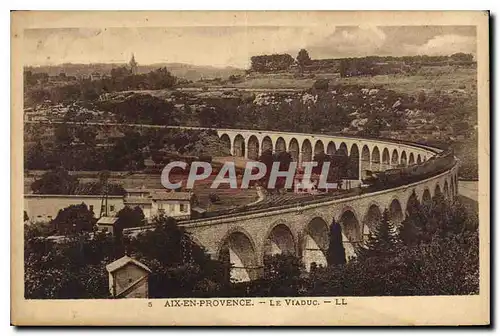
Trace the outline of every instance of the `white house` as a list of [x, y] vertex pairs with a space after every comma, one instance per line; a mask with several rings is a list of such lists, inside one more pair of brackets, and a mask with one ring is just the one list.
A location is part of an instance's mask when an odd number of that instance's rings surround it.
[[142, 209], [146, 219], [150, 219], [156, 216], [162, 215], [179, 219], [189, 218], [191, 214], [191, 203], [193, 194], [189, 192], [183, 192], [167, 191], [163, 189], [132, 188], [126, 190], [127, 194], [124, 200], [124, 204], [132, 208], [139, 207]]

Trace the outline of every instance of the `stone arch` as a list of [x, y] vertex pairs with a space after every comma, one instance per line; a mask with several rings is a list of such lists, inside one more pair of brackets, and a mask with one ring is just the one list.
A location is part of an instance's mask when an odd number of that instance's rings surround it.
[[224, 151], [224, 154], [231, 155], [232, 155], [231, 150], [231, 140], [228, 134], [223, 134], [220, 136], [220, 140]]
[[348, 156], [349, 156], [349, 151], [347, 146], [346, 143], [342, 142], [339, 147], [337, 152], [338, 152], [339, 155]]
[[409, 165], [414, 165], [415, 163], [415, 157], [413, 151], [411, 154], [410, 152], [409, 159]]
[[227, 233], [225, 237], [222, 241], [221, 245], [218, 251], [218, 259], [224, 261], [231, 263], [231, 269], [230, 274], [232, 282], [245, 282], [253, 280], [258, 277], [258, 263], [257, 252], [255, 244], [251, 238], [251, 236], [242, 229], [234, 229]]
[[417, 164], [421, 164], [422, 162], [421, 156], [419, 153], [417, 156]]
[[338, 177], [341, 178], [347, 178], [348, 176], [349, 161], [347, 145], [345, 143], [341, 143], [341, 144], [338, 148], [335, 154], [336, 158], [342, 163], [337, 167], [338, 171]]
[[269, 136], [265, 136], [262, 141], [262, 145], [261, 146], [262, 152], [266, 151], [267, 150], [273, 151], [273, 143], [270, 137]]
[[388, 148], [384, 148], [382, 155], [382, 170], [387, 170], [390, 166], [390, 156]]
[[260, 154], [259, 142], [256, 136], [252, 134], [248, 140], [248, 146], [247, 144], [248, 152], [248, 159], [255, 160], [257, 160]]
[[311, 263], [314, 263], [325, 266], [327, 265], [326, 253], [329, 245], [329, 232], [328, 225], [322, 217], [316, 216], [309, 221], [304, 231], [302, 246], [302, 259], [307, 271], [310, 270]]
[[305, 139], [302, 144], [301, 153], [302, 151], [302, 162], [308, 162], [312, 161], [312, 146], [310, 141], [308, 140], [310, 139]]
[[349, 178], [354, 179], [359, 179], [361, 178], [360, 173], [360, 152], [358, 147], [357, 144], [352, 144], [349, 156], [348, 174]]
[[328, 144], [327, 148], [327, 152], [325, 152], [329, 155], [335, 155], [336, 151], [336, 146], [334, 142], [332, 141], [331, 140]]
[[380, 171], [380, 152], [378, 147], [376, 146], [375, 146], [372, 151], [371, 158], [372, 166], [372, 170], [375, 171]]
[[391, 165], [393, 168], [397, 166], [398, 166], [399, 162], [399, 155], [397, 149], [394, 149], [391, 156]]
[[272, 226], [265, 236], [266, 238], [264, 249], [264, 255], [289, 254], [296, 255], [296, 249], [295, 240], [291, 229], [283, 222], [279, 221]]
[[451, 194], [450, 196], [449, 189], [448, 180], [445, 180], [445, 183], [443, 188], [444, 196], [447, 199], [451, 199]]
[[398, 227], [404, 219], [404, 215], [402, 209], [402, 207], [400, 201], [396, 198], [394, 198], [391, 202], [388, 209], [389, 209], [389, 220], [391, 220], [394, 225], [394, 226]]
[[367, 175], [366, 171], [371, 170], [371, 164], [370, 151], [367, 145], [364, 145], [362, 149], [361, 156], [361, 178], [365, 178]]
[[405, 212], [405, 217], [412, 214], [418, 207], [420, 204], [420, 203], [416, 194], [415, 190], [413, 190], [408, 199]]
[[233, 149], [234, 153], [234, 156], [241, 157], [245, 157], [246, 148], [245, 147], [245, 141], [242, 135], [239, 134], [235, 136], [234, 141]]
[[324, 145], [322, 140], [317, 140], [314, 147], [314, 154], [324, 153], [325, 151]]
[[427, 188], [425, 188], [425, 189], [422, 196], [422, 205], [429, 206], [432, 204], [432, 197], [429, 189]]
[[402, 165], [407, 166], [407, 156], [406, 151], [403, 150], [401, 154], [400, 163]]
[[346, 258], [349, 259], [356, 255], [356, 249], [363, 240], [363, 236], [361, 230], [360, 225], [355, 212], [351, 207], [346, 207], [341, 214], [338, 222], [342, 228], [343, 239], [343, 243], [346, 254]]
[[288, 148], [293, 160], [294, 161], [298, 162], [299, 158], [299, 146], [298, 142], [296, 138], [292, 138], [290, 141], [289, 146]]
[[363, 235], [365, 240], [367, 239], [371, 231], [373, 231], [380, 222], [382, 218], [382, 211], [380, 210], [380, 206], [376, 203], [372, 203], [368, 208], [368, 209], [363, 219]]
[[441, 188], [439, 184], [440, 183], [436, 183], [434, 190], [433, 198], [434, 196], [434, 198], [439, 195], [442, 195]]
[[281, 137], [278, 137], [277, 141], [276, 139], [275, 151], [277, 152], [281, 152], [286, 151], [286, 144], [285, 140]]

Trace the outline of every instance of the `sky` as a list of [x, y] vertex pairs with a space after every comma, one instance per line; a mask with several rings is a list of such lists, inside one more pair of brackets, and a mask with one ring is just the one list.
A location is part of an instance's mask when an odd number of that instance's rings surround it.
[[230, 66], [242, 68], [248, 68], [251, 56], [256, 55], [288, 52], [294, 57], [301, 48], [305, 48], [313, 59], [326, 58], [357, 57], [372, 55], [388, 56], [421, 55], [448, 55], [459, 52], [476, 54], [476, 34], [474, 26], [310, 26], [303, 27], [295, 26], [209, 26], [211, 27], [125, 28], [85, 28], [29, 29], [24, 32], [24, 55], [26, 65], [46, 65], [66, 63], [121, 63], [128, 62], [133, 52], [138, 64], [169, 63], [187, 63], [197, 65], [210, 65], [220, 67]]

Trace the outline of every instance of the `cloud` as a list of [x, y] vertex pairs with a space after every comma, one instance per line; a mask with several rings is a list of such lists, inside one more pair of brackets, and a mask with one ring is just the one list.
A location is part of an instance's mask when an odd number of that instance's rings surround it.
[[333, 34], [319, 43], [313, 44], [308, 48], [311, 50], [311, 56], [315, 58], [326, 58], [349, 57], [371, 55], [376, 54], [385, 43], [386, 41], [386, 34], [379, 27], [368, 27], [362, 26], [360, 27], [344, 27], [340, 28]]
[[103, 62], [127, 62], [130, 56], [134, 52], [139, 63], [146, 64], [158, 62], [179, 62], [206, 65], [224, 66], [228, 65], [244, 67], [248, 66], [250, 57], [254, 55], [278, 53], [293, 49], [295, 53], [309, 43], [317, 43], [336, 30], [334, 26], [318, 28], [312, 27], [272, 27], [261, 26], [257, 27], [180, 27], [158, 28], [125, 28], [93, 29], [55, 29], [43, 31], [33, 31], [27, 34], [25, 40], [26, 64], [43, 64], [72, 62], [76, 63]]
[[163, 62], [189, 63], [199, 65], [248, 67], [251, 56], [262, 54], [282, 53], [286, 52], [295, 57], [300, 48], [306, 48], [312, 58], [330, 58], [355, 57], [373, 55], [392, 55], [396, 56], [422, 54], [435, 55], [447, 55], [458, 52], [475, 53], [476, 46], [475, 35], [463, 34], [457, 27], [446, 29], [425, 26], [392, 28], [369, 26], [338, 26], [323, 23], [315, 26], [242, 26], [174, 27], [79, 29], [39, 29], [27, 30], [25, 34], [25, 47], [23, 55], [26, 64], [39, 65], [65, 63], [127, 62], [133, 52], [139, 64], [147, 64]]
[[475, 37], [452, 34], [445, 35], [439, 35], [432, 38], [422, 45], [404, 45], [404, 49], [409, 53], [423, 55], [449, 55], [460, 52], [476, 54], [476, 41]]

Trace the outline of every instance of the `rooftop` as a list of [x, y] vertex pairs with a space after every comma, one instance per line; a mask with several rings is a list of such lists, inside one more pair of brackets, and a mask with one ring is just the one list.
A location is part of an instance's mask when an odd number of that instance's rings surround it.
[[142, 263], [126, 255], [119, 259], [118, 259], [111, 263], [106, 266], [106, 270], [110, 273], [112, 273], [119, 269], [123, 268], [125, 266], [130, 263], [131, 263], [141, 268], [150, 273], [151, 273], [151, 269]]
[[153, 200], [190, 200], [192, 196], [192, 194], [188, 192], [177, 192], [159, 191], [155, 191], [157, 192], [152, 192], [152, 196], [151, 196]]
[[118, 218], [119, 217], [101, 217], [97, 222], [98, 226], [100, 224], [114, 225], [117, 222]]
[[127, 197], [124, 199], [124, 203], [127, 204], [151, 204], [151, 200], [150, 198], [140, 197]]

